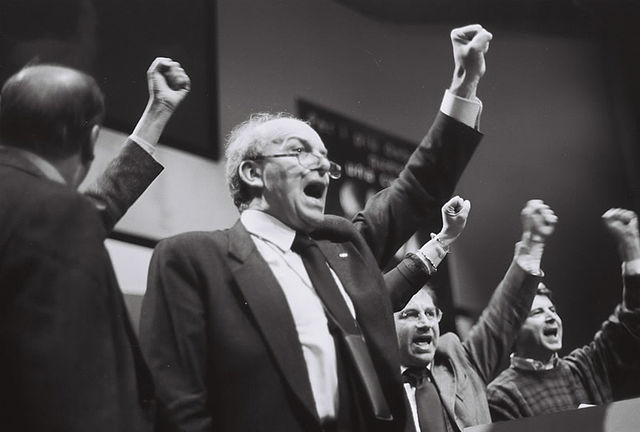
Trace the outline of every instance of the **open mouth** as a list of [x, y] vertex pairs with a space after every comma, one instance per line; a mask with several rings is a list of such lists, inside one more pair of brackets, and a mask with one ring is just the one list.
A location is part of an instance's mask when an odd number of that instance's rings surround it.
[[557, 336], [558, 334], [558, 328], [552, 327], [554, 328], [547, 328], [543, 329], [543, 335], [546, 336]]
[[317, 199], [321, 199], [323, 196], [326, 189], [326, 184], [322, 182], [318, 181], [312, 181], [304, 187], [304, 193], [308, 196]]
[[433, 340], [433, 336], [431, 335], [418, 335], [413, 338], [414, 343], [423, 344], [431, 344]]

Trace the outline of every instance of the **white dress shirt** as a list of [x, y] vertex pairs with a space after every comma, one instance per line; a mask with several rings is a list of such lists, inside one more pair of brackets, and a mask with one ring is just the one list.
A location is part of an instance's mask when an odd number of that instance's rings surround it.
[[[300, 256], [290, 250], [295, 236], [295, 231], [268, 214], [255, 210], [245, 210], [241, 215], [241, 222], [250, 234], [259, 252], [268, 265], [283, 291], [293, 318], [307, 368], [318, 416], [322, 420], [335, 418], [338, 405], [338, 388], [336, 352], [333, 339], [330, 333], [322, 302], [313, 287]], [[355, 311], [352, 303], [343, 286], [332, 269], [329, 269], [354, 319]]]
[[441, 104], [440, 111], [445, 114], [455, 119], [472, 128], [479, 129], [481, 112], [482, 112], [482, 103], [479, 98], [468, 99], [457, 96], [448, 90], [446, 90]]
[[[317, 412], [320, 420], [336, 418], [338, 404], [337, 358], [333, 338], [329, 332], [327, 319], [321, 301], [313, 287], [300, 256], [290, 250], [295, 236], [295, 231], [268, 214], [255, 210], [244, 210], [240, 217], [242, 224], [250, 234], [257, 249], [270, 268], [283, 291], [293, 318], [305, 361]], [[478, 128], [482, 105], [479, 99], [470, 100], [453, 95], [450, 91], [446, 90], [440, 109], [445, 114], [472, 128]], [[352, 315], [356, 318], [353, 304], [334, 271], [329, 269]], [[414, 390], [412, 413], [416, 416]]]
[[622, 275], [625, 276], [625, 275], [630, 276], [640, 274], [640, 259], [634, 259], [636, 260], [627, 261], [622, 263]]

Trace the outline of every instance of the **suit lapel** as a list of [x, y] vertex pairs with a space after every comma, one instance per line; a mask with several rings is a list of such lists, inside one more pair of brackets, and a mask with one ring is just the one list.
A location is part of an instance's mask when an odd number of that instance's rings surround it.
[[229, 238], [229, 253], [233, 259], [230, 262], [230, 267], [240, 290], [254, 316], [265, 341], [277, 363], [282, 375], [294, 393], [317, 420], [317, 413], [306, 366], [295, 325], [287, 301], [281, 288], [272, 272], [256, 248], [248, 233], [239, 220], [230, 231]]
[[456, 425], [453, 427], [457, 427], [455, 412], [456, 392], [456, 382], [455, 371], [447, 359], [447, 365], [434, 363], [434, 367], [432, 367], [432, 373], [437, 388], [440, 394], [442, 402], [451, 420]]
[[325, 258], [340, 280], [345, 290], [349, 295], [355, 305], [360, 305], [368, 300], [365, 295], [367, 293], [360, 288], [353, 280], [354, 266], [364, 267], [364, 263], [359, 258], [355, 249], [349, 250], [341, 245], [321, 240], [318, 244]]
[[384, 356], [384, 338], [389, 335], [385, 332], [386, 320], [392, 317], [379, 316], [378, 312], [386, 310], [379, 296], [374, 295], [375, 290], [369, 285], [375, 283], [375, 279], [364, 274], [371, 271], [366, 265], [357, 250], [344, 245], [320, 240], [318, 244], [325, 258], [338, 277], [353, 304], [356, 311], [358, 323], [366, 336], [368, 342], [373, 342], [382, 349]]

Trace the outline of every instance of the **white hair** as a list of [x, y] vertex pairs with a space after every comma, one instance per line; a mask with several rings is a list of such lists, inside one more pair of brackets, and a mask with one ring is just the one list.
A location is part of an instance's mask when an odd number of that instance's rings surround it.
[[285, 112], [275, 114], [262, 112], [253, 114], [245, 121], [233, 128], [228, 137], [225, 154], [226, 158], [225, 175], [227, 185], [231, 196], [237, 208], [241, 213], [258, 193], [240, 179], [239, 170], [241, 163], [245, 160], [249, 160], [260, 155], [263, 148], [266, 144], [278, 138], [261, 126], [270, 121], [278, 119], [289, 118], [299, 120]]

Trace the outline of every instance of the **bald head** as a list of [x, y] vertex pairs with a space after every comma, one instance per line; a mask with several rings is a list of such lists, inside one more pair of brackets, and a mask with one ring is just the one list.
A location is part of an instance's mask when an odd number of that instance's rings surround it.
[[[26, 67], [8, 79], [2, 89], [0, 97], [0, 139], [3, 144], [28, 150], [51, 160], [62, 159], [82, 152], [88, 142], [93, 126], [101, 123], [104, 115], [104, 103], [103, 96], [93, 78], [79, 71], [65, 67], [52, 65], [36, 65]], [[93, 155], [83, 155], [84, 160]]]

